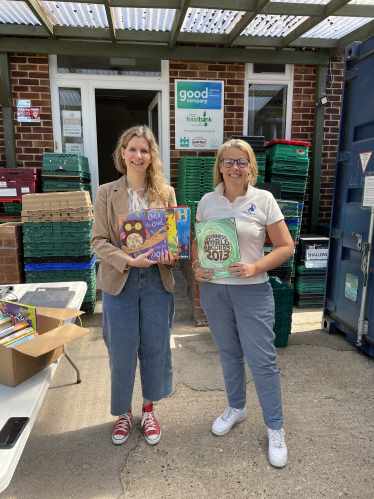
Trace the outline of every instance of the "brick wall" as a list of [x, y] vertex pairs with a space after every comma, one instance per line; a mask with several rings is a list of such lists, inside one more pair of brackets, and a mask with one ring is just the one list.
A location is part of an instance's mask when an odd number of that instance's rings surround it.
[[[334, 80], [328, 84], [326, 92], [330, 101], [325, 107], [325, 119], [322, 161], [322, 170], [319, 215], [319, 223], [329, 223], [331, 214], [336, 157], [338, 138], [344, 64], [344, 54], [342, 53], [331, 60], [331, 74]], [[310, 154], [313, 147], [313, 131], [315, 100], [316, 68], [308, 66], [295, 66], [293, 110], [291, 136], [293, 140], [311, 141]], [[310, 194], [310, 171], [309, 173], [303, 215], [302, 232], [306, 233], [309, 212]]]
[[[12, 54], [10, 58], [12, 91], [13, 102], [16, 145], [16, 155], [17, 167], [29, 167], [33, 168], [42, 167], [42, 152], [53, 152], [53, 136], [51, 102], [48, 60], [48, 55], [28, 54]], [[28, 122], [22, 123], [17, 122], [17, 111], [16, 107], [18, 99], [31, 100], [31, 106], [40, 108], [41, 119], [40, 123], [32, 123]], [[2, 114], [0, 106], [0, 167], [6, 167]]]
[[14, 284], [25, 283], [25, 279], [23, 253], [22, 224], [21, 222], [7, 222], [9, 223], [0, 224], [0, 283], [5, 284]]

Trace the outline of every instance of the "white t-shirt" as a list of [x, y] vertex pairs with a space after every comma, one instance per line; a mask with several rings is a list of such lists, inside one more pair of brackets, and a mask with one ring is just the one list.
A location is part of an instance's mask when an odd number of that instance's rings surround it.
[[[224, 190], [224, 184], [223, 182], [216, 187], [215, 191], [204, 195], [198, 206], [196, 217], [200, 222], [225, 218], [233, 217], [235, 218], [241, 257], [241, 261], [245, 263], [253, 263], [264, 256], [263, 248], [265, 237], [266, 226], [284, 219], [280, 209], [272, 194], [268, 191], [255, 188], [249, 184], [246, 195], [238, 197], [232, 204], [223, 194]], [[230, 278], [212, 279], [210, 283], [243, 285], [263, 283], [269, 280], [267, 272], [245, 279]]]

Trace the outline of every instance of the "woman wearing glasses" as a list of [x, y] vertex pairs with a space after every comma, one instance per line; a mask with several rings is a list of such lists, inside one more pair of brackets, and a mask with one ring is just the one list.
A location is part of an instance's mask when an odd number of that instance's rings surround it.
[[[231, 217], [235, 217], [242, 262], [229, 264], [230, 278], [212, 279], [213, 271], [200, 268], [195, 243], [192, 248], [193, 268], [200, 287], [200, 301], [208, 320], [212, 336], [219, 352], [229, 406], [213, 423], [212, 432], [219, 436], [227, 434], [235, 424], [244, 420], [246, 416], [246, 392], [245, 357], [251, 370], [266, 425], [268, 429], [270, 464], [281, 468], [287, 464], [287, 449], [284, 439], [281, 393], [279, 374], [276, 364], [276, 349], [274, 345], [274, 303], [271, 285], [268, 281], [267, 271], [285, 262], [294, 252], [293, 242], [281, 212], [272, 194], [254, 187], [257, 177], [257, 166], [255, 156], [250, 145], [241, 140], [231, 139], [222, 145], [218, 152], [214, 169], [214, 179], [215, 191], [204, 196], [198, 206], [196, 221], [206, 221]], [[264, 257], [263, 248], [266, 229], [275, 249]]]

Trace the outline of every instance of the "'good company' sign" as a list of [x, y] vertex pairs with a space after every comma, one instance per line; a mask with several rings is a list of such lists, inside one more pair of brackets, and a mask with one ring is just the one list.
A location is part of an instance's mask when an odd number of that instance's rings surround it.
[[175, 145], [176, 149], [195, 149], [218, 150], [223, 141], [223, 99], [224, 81], [184, 80], [175, 80]]

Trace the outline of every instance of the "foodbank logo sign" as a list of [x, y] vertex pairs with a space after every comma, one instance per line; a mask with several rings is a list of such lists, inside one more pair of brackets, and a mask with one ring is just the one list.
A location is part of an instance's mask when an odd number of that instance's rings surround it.
[[199, 126], [203, 126], [207, 127], [208, 123], [212, 123], [212, 118], [208, 116], [207, 115], [206, 111], [205, 110], [201, 117], [196, 114], [191, 114], [186, 117], [186, 120], [188, 124], [196, 125]]
[[176, 101], [178, 109], [222, 109], [222, 82], [200, 81], [178, 81], [177, 84]]

